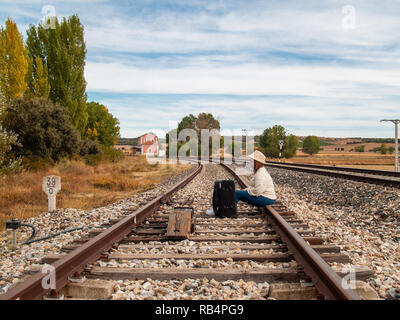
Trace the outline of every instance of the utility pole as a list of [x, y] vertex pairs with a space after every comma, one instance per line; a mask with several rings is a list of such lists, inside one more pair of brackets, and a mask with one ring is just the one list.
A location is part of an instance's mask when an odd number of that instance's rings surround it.
[[398, 124], [400, 123], [400, 119], [386, 119], [382, 120], [379, 121], [383, 122], [391, 122], [395, 124], [395, 172], [399, 172], [399, 168], [398, 164], [399, 160], [398, 139]]

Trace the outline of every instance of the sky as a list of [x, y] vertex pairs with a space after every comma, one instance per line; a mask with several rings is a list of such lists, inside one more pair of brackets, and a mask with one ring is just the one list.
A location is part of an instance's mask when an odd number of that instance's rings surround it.
[[211, 113], [220, 121], [222, 129], [239, 132], [244, 128], [256, 134], [276, 124], [283, 125], [288, 133], [301, 136], [312, 135], [331, 137], [394, 137], [394, 125], [378, 120], [400, 118], [400, 18], [400, 0], [354, 0], [350, 1], [316, 0], [289, 1], [285, 0], [244, 1], [228, 0], [123, 0], [119, 1], [97, 0], [42, 1], [38, 0], [0, 0], [0, 21], [3, 26], [7, 16], [14, 20], [25, 37], [28, 24], [37, 24], [47, 14], [54, 14], [61, 18], [77, 13], [84, 27], [87, 50], [85, 73], [89, 101], [97, 101], [105, 105], [120, 121], [121, 137], [136, 137], [151, 130], [160, 136], [187, 114]]

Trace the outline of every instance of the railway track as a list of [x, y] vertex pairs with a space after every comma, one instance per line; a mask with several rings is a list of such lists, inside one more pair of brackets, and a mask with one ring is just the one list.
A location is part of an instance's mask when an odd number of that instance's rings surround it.
[[393, 177], [400, 178], [400, 172], [391, 171], [385, 170], [378, 170], [362, 168], [346, 167], [335, 166], [331, 166], [315, 164], [288, 163], [287, 162], [283, 163], [275, 161], [267, 161], [268, 164], [283, 164], [289, 166], [294, 166], [294, 167], [298, 166], [302, 167], [319, 169], [337, 171], [352, 172], [356, 173], [373, 175]]
[[[291, 163], [283, 162], [285, 163], [274, 161], [267, 161], [267, 167], [272, 167], [282, 169], [304, 172], [334, 177], [339, 178], [367, 183], [392, 187], [400, 188], [400, 172], [359, 168], [331, 166], [312, 164]], [[242, 158], [235, 158], [234, 160], [228, 159], [239, 166], [244, 166], [249, 160]], [[223, 163], [225, 158], [220, 158]]]
[[[213, 181], [221, 179], [232, 179], [233, 168], [208, 164], [200, 165], [194, 173], [165, 193], [134, 212], [116, 219], [101, 229], [91, 230], [89, 239], [78, 239], [63, 248], [59, 254], [43, 257], [42, 264], [26, 271], [33, 274], [1, 296], [0, 299], [56, 299], [61, 297], [86, 299], [93, 298], [111, 298], [89, 293], [91, 288], [96, 292], [99, 282], [117, 291], [117, 295], [109, 293], [113, 298], [124, 298], [139, 299], [143, 298], [208, 299], [212, 298], [227, 299], [237, 298], [242, 299], [274, 298], [279, 299], [312, 299], [316, 298], [337, 299], [361, 299], [353, 290], [343, 288], [341, 278], [348, 274], [339, 267], [350, 264], [349, 256], [340, 253], [340, 248], [318, 236], [292, 212], [279, 203], [261, 210], [241, 203], [238, 207], [238, 217], [230, 219], [215, 219], [204, 214], [205, 210], [211, 207]], [[55, 288], [43, 288], [42, 281], [46, 275], [41, 272], [44, 264], [51, 264], [55, 273]], [[353, 271], [358, 280], [365, 280], [373, 274], [368, 268], [354, 267]], [[237, 188], [244, 187], [247, 182], [236, 175]]]
[[382, 170], [376, 170], [357, 168], [352, 168], [309, 164], [287, 163], [282, 163], [270, 161], [267, 161], [267, 167], [272, 167], [289, 170], [292, 170], [310, 173], [329, 176], [368, 183], [400, 188], [400, 173]]

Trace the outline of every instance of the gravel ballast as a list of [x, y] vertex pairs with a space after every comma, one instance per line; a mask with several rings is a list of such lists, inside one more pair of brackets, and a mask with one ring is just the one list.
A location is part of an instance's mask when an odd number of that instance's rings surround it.
[[[343, 253], [347, 253], [351, 259], [351, 265], [366, 265], [375, 272], [375, 276], [368, 281], [382, 298], [388, 298], [388, 291], [392, 288], [400, 287], [400, 235], [399, 230], [400, 190], [388, 187], [379, 186], [330, 177], [273, 168], [268, 168], [276, 187], [278, 199], [316, 232], [316, 236], [326, 237], [329, 243], [341, 246]], [[18, 282], [26, 268], [37, 263], [46, 255], [60, 252], [60, 248], [78, 238], [87, 236], [90, 227], [99, 227], [114, 219], [130, 213], [155, 197], [194, 170], [194, 166], [187, 171], [169, 179], [154, 189], [136, 195], [108, 206], [87, 211], [72, 209], [59, 210], [55, 213], [44, 213], [37, 217], [29, 219], [23, 222], [33, 224], [38, 230], [37, 238], [72, 228], [85, 226], [84, 230], [61, 235], [51, 239], [25, 246], [12, 248], [10, 241], [4, 241], [5, 245], [0, 248], [0, 287], [6, 291], [11, 284]], [[148, 279], [135, 281], [115, 281], [116, 287], [112, 299], [265, 299], [270, 284], [241, 281], [228, 281], [222, 282], [204, 279], [187, 279], [183, 281], [160, 281]], [[154, 268], [158, 267], [199, 268], [280, 268], [296, 267], [296, 262], [284, 263], [263, 263], [251, 261], [162, 259], [162, 260], [138, 260], [117, 260], [95, 262], [96, 266], [113, 267]], [[207, 164], [202, 173], [184, 188], [173, 195], [172, 200], [176, 205], [183, 199], [192, 198], [196, 222], [210, 223], [210, 218], [205, 215], [205, 210], [211, 208], [211, 198], [214, 180], [233, 179], [230, 175], [220, 167]], [[189, 253], [194, 254], [243, 253], [255, 252], [236, 248], [242, 245], [252, 245], [244, 242], [195, 242], [186, 240], [179, 243], [154, 241], [136, 244], [135, 248], [118, 249], [114, 252], [127, 253]], [[261, 224], [263, 219], [242, 217], [235, 219], [217, 219], [209, 226], [195, 226], [199, 236], [202, 230], [220, 229], [218, 224]], [[240, 204], [239, 211], [255, 211], [251, 206]], [[31, 232], [27, 229], [22, 234], [22, 238], [27, 238]], [[232, 246], [229, 250], [220, 249], [215, 246]], [[163, 205], [160, 210], [171, 210], [167, 205]], [[269, 249], [257, 253], [273, 253]], [[339, 268], [351, 266], [338, 264]], [[244, 233], [236, 236], [250, 236]]]
[[350, 257], [353, 265], [366, 265], [374, 271], [375, 275], [369, 282], [381, 298], [388, 298], [388, 293], [391, 288], [400, 288], [400, 190], [395, 188], [369, 184], [331, 177], [282, 169], [266, 167], [274, 181], [278, 197], [287, 207], [293, 211], [320, 236], [326, 236], [330, 243], [342, 246], [342, 253], [347, 253]]
[[0, 294], [8, 290], [11, 285], [18, 283], [27, 267], [37, 264], [45, 255], [60, 253], [60, 249], [75, 239], [87, 236], [89, 231], [89, 227], [98, 227], [109, 222], [111, 220], [130, 213], [161, 194], [195, 170], [197, 166], [191, 166], [190, 168], [174, 176], [167, 179], [153, 189], [136, 194], [129, 198], [121, 200], [107, 206], [86, 211], [82, 210], [69, 208], [61, 209], [51, 213], [45, 212], [37, 216], [24, 220], [23, 222], [34, 226], [36, 230], [36, 239], [74, 228], [83, 227], [85, 229], [63, 234], [56, 237], [27, 245], [19, 245], [30, 236], [31, 230], [25, 227], [18, 230], [18, 236], [19, 244], [14, 248], [10, 239], [9, 231], [0, 232], [0, 239], [2, 239], [2, 245], [0, 249]]

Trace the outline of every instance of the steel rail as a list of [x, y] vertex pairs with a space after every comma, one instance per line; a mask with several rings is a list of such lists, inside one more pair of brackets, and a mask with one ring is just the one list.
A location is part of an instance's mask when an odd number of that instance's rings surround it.
[[169, 189], [162, 195], [157, 197], [142, 207], [127, 216], [117, 223], [71, 252], [63, 258], [53, 263], [56, 281], [55, 288], [45, 289], [42, 283], [49, 274], [37, 273], [0, 296], [0, 300], [13, 300], [17, 299], [24, 300], [35, 300], [42, 299], [47, 294], [55, 290], [56, 292], [60, 290], [69, 283], [69, 277], [75, 274], [83, 271], [88, 264], [92, 263], [101, 257], [103, 252], [110, 250], [113, 246], [127, 236], [135, 225], [138, 225], [159, 208], [173, 193], [187, 184], [202, 170], [203, 166], [199, 163], [197, 169], [187, 177]]
[[[266, 215], [268, 221], [273, 225], [275, 230], [283, 242], [287, 245], [288, 249], [292, 252], [297, 262], [303, 267], [305, 274], [313, 280], [317, 289], [326, 299], [339, 300], [361, 300], [360, 296], [350, 289], [345, 289], [342, 284], [342, 280], [337, 274], [320, 256], [290, 225], [272, 206], [266, 206], [263, 210]], [[241, 187], [247, 187], [246, 183], [240, 176], [236, 175], [235, 170], [222, 163], [220, 164], [231, 173], [236, 179]]]
[[388, 176], [400, 178], [400, 172], [391, 171], [385, 170], [380, 170], [361, 168], [347, 167], [335, 166], [331, 166], [315, 164], [290, 163], [288, 162], [266, 161], [268, 165], [269, 164], [281, 164], [289, 166], [293, 166], [306, 167], [326, 170], [339, 171], [344, 171], [364, 174], [379, 175], [384, 176]]

